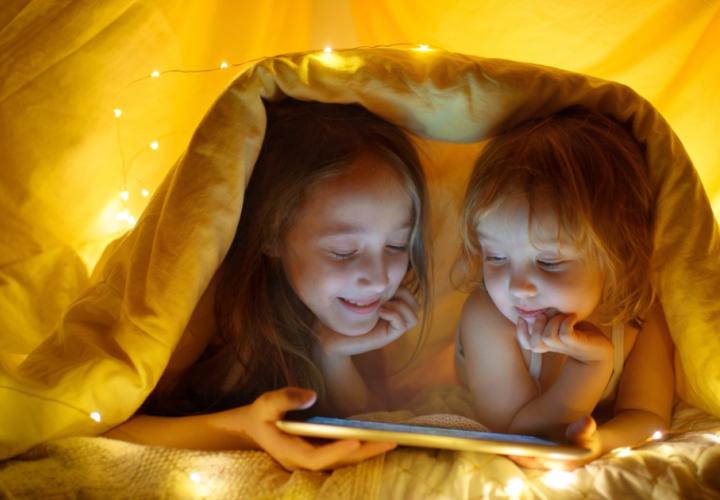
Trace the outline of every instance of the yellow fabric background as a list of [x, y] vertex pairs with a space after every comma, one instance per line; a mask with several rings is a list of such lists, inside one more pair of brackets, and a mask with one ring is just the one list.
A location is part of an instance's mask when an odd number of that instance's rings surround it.
[[[499, 3], [447, 2], [432, 7], [416, 2], [269, 2], [238, 6], [229, 2], [13, 1], [0, 6], [0, 128], [0, 206], [4, 215], [0, 245], [0, 360], [8, 374], [33, 345], [57, 326], [60, 313], [87, 283], [85, 275], [106, 243], [130, 226], [116, 215], [125, 211], [137, 218], [148, 200], [139, 193], [145, 187], [155, 195], [153, 205], [98, 278], [101, 284], [90, 290], [65, 318], [45, 353], [61, 353], [82, 369], [67, 370], [46, 364], [42, 355], [24, 373], [26, 385], [19, 392], [13, 378], [3, 377], [0, 387], [16, 387], [3, 405], [2, 455], [41, 440], [70, 433], [93, 434], [125, 418], [153, 385], [222, 252], [241, 203], [243, 179], [232, 173], [240, 156], [250, 165], [262, 130], [261, 111], [253, 92], [274, 93], [273, 77], [282, 82], [293, 96], [323, 99], [359, 99], [372, 109], [438, 139], [477, 140], [508, 115], [518, 119], [578, 100], [623, 117], [635, 110], [638, 137], [666, 131], [661, 121], [621, 87], [575, 79], [562, 80], [560, 73], [486, 62], [485, 69], [510, 86], [494, 95], [487, 80], [479, 97], [494, 104], [486, 109], [466, 107], [472, 93], [452, 95], [449, 76], [472, 70], [472, 60], [450, 55], [431, 72], [422, 64], [407, 67], [418, 86], [418, 108], [396, 100], [410, 89], [395, 85], [396, 75], [381, 72], [383, 58], [309, 56], [266, 62], [238, 102], [226, 96], [211, 120], [213, 131], [240, 116], [249, 119], [230, 135], [196, 137], [195, 146], [162, 188], [157, 186], [179, 156], [208, 106], [244, 65], [234, 65], [260, 56], [311, 48], [403, 43], [427, 43], [464, 53], [524, 60], [567, 68], [626, 83], [656, 104], [685, 144], [712, 199], [719, 199], [718, 152], [711, 145], [720, 120], [718, 90], [712, 79], [720, 62], [715, 43], [719, 36], [717, 3], [655, 2], [630, 6], [608, 1], [601, 10], [569, 3], [515, 2], [511, 11]], [[679, 356], [690, 369], [687, 399], [719, 414], [716, 329], [708, 332], [708, 325], [717, 325], [718, 263], [682, 263], [663, 276], [663, 288], [672, 291], [671, 303], [683, 303], [670, 319], [674, 335], [687, 334]], [[659, 183], [660, 194], [669, 200], [663, 225], [667, 237], [659, 257], [675, 262], [703, 251], [693, 245], [700, 241], [717, 250], [717, 236], [678, 143], [671, 140], [650, 151], [651, 158], [670, 178]], [[348, 76], [366, 63], [386, 86]], [[221, 190], [198, 205], [194, 193], [220, 186]], [[103, 408], [104, 422], [97, 427], [87, 416], [95, 408]], [[432, 106], [422, 100], [428, 86], [438, 92]], [[166, 230], [173, 227], [200, 227], [190, 235]], [[691, 225], [686, 211], [671, 212], [676, 207], [696, 208]], [[46, 405], [29, 393], [60, 402]], [[389, 56], [394, 63], [411, 64], [402, 57]], [[156, 139], [160, 146], [156, 152], [147, 146]], [[680, 256], [671, 253], [685, 239]], [[670, 167], [671, 153], [681, 167]], [[116, 107], [124, 111], [119, 119], [112, 114]], [[191, 241], [188, 251], [173, 251]], [[87, 380], [99, 381], [87, 392]], [[428, 56], [445, 58], [439, 50]]]
[[[401, 43], [426, 44], [460, 53], [544, 64], [627, 84], [656, 106], [684, 142], [718, 214], [720, 207], [720, 149], [714, 146], [720, 125], [720, 89], [716, 76], [720, 69], [720, 1], [619, 1], [591, 2], [522, 0], [515, 2], [460, 0], [431, 1], [393, 0], [321, 0], [242, 2], [211, 0], [124, 0], [56, 2], [49, 0], [7, 0], [0, 5], [0, 139], [3, 163], [0, 178], [0, 210], [11, 215], [24, 235], [0, 242], [0, 265], [15, 262], [43, 250], [65, 244], [80, 251], [91, 265], [106, 241], [128, 225], [114, 217], [123, 207], [118, 193], [128, 188], [130, 213], [137, 217], [147, 200], [138, 195], [140, 188], [154, 189], [185, 146], [193, 129], [214, 99], [241, 68], [201, 73], [168, 73], [157, 79], [148, 78], [152, 71], [217, 69], [223, 60], [231, 64], [277, 54], [322, 48]], [[117, 121], [111, 112], [119, 106], [124, 115]], [[147, 147], [154, 139], [161, 143], [157, 152]]]

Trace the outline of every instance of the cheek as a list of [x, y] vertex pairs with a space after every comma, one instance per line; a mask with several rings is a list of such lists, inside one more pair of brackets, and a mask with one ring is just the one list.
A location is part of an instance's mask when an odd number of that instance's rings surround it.
[[394, 256], [388, 265], [388, 274], [390, 283], [393, 288], [396, 288], [400, 284], [407, 273], [409, 264], [409, 258], [407, 254], [403, 254]]
[[336, 267], [331, 263], [326, 262], [325, 259], [315, 258], [306, 255], [302, 258], [290, 259], [286, 262], [286, 274], [293, 288], [300, 299], [307, 305], [317, 302], [322, 301], [321, 297], [330, 293], [337, 288], [337, 283], [342, 281], [342, 275]]
[[502, 268], [491, 266], [484, 266], [483, 273], [483, 282], [485, 289], [492, 300], [499, 309], [504, 310], [509, 302], [509, 298], [508, 280], [506, 274]]
[[316, 266], [312, 275], [308, 275], [308, 286], [316, 291], [315, 293], [321, 292], [326, 295], [342, 295], [342, 292], [347, 290], [348, 286], [352, 281], [353, 272], [348, 266], [332, 262], [323, 262]]
[[501, 267], [496, 266], [484, 265], [483, 268], [483, 280], [485, 287], [488, 292], [499, 292], [503, 287], [507, 287], [506, 282], [506, 274]]
[[600, 301], [602, 297], [603, 289], [603, 283], [600, 277], [591, 277], [586, 285], [586, 289], [584, 294], [588, 303], [591, 303], [594, 308]]
[[594, 310], [600, 299], [602, 290], [599, 282], [591, 276], [586, 275], [572, 276], [572, 275], [565, 279], [557, 280], [550, 289], [559, 299], [567, 303], [569, 309], [588, 314]]
[[561, 298], [566, 301], [576, 302], [583, 299], [584, 294], [579, 286], [581, 283], [571, 275], [565, 275], [561, 273], [549, 274], [543, 280], [542, 292], [550, 297]]

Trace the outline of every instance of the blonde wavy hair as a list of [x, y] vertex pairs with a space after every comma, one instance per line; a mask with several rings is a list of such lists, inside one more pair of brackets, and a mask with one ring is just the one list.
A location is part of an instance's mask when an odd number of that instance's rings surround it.
[[530, 225], [539, 200], [549, 204], [557, 215], [561, 233], [575, 243], [585, 257], [599, 261], [605, 277], [600, 309], [604, 323], [625, 322], [640, 322], [654, 300], [650, 262], [653, 245], [652, 239], [654, 198], [643, 148], [621, 124], [603, 115], [574, 107], [544, 118], [524, 122], [490, 140], [476, 162], [466, 190], [462, 216], [463, 250], [462, 262], [466, 280], [482, 281], [481, 250], [476, 231], [477, 223], [507, 196], [518, 193], [526, 195], [530, 209]]

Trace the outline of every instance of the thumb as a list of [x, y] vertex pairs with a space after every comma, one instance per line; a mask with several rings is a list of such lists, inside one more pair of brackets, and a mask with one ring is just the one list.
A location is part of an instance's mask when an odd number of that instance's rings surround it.
[[266, 412], [271, 413], [273, 417], [279, 417], [289, 411], [307, 409], [315, 403], [317, 398], [315, 391], [294, 387], [288, 387], [266, 393], [261, 398], [265, 404]]
[[566, 437], [568, 441], [581, 447], [588, 448], [590, 447], [590, 442], [597, 429], [597, 425], [594, 419], [590, 416], [584, 416], [579, 419], [568, 426], [566, 430]]

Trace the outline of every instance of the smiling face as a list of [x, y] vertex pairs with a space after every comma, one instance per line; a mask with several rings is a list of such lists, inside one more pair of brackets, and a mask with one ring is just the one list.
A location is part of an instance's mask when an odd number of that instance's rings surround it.
[[586, 319], [597, 309], [603, 290], [603, 273], [596, 260], [586, 258], [572, 241], [560, 230], [556, 214], [547, 203], [539, 203], [534, 208], [530, 221], [528, 199], [523, 195], [510, 195], [483, 216], [477, 226], [479, 242], [482, 250], [484, 283], [488, 293], [502, 314], [515, 324], [520, 316], [531, 322], [540, 314], [551, 317], [559, 312], [567, 314], [575, 313], [580, 321]]
[[287, 233], [280, 257], [293, 290], [323, 325], [339, 333], [350, 336], [361, 335], [370, 331], [378, 323], [378, 308], [393, 296], [408, 270], [408, 249], [413, 223], [412, 200], [387, 161], [374, 156], [362, 155], [351, 162], [341, 174], [322, 180], [307, 193], [293, 224]]

